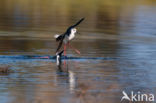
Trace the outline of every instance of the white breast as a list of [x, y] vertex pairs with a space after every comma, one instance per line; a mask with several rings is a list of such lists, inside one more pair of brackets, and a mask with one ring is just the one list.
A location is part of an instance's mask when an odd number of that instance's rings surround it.
[[72, 32], [69, 37], [69, 40], [72, 40], [75, 36], [74, 32], [73, 34]]

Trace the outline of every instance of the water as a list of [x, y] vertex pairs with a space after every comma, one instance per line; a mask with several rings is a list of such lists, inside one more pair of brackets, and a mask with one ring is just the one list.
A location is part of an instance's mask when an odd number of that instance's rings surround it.
[[[106, 1], [108, 0], [77, 1], [67, 0], [66, 2], [62, 0], [47, 0], [43, 1], [39, 0], [32, 0], [22, 1], [16, 0], [12, 1], [7, 0], [3, 1], [0, 1], [0, 66], [9, 66], [12, 72], [4, 74], [0, 73], [0, 103], [59, 103], [119, 103], [121, 99], [123, 90], [130, 94], [130, 91], [145, 93], [151, 93], [156, 94], [156, 69], [155, 71], [156, 63], [156, 42], [156, 26], [155, 1], [149, 0], [127, 2], [129, 1], [121, 1], [121, 3], [114, 0]], [[59, 33], [63, 33], [67, 27], [83, 17], [87, 18], [78, 27], [78, 33], [71, 44], [81, 52], [81, 55], [76, 54], [72, 49], [68, 49], [68, 57], [72, 57], [66, 61], [66, 65], [62, 64], [61, 68], [57, 67], [56, 63], [54, 58], [46, 59], [33, 58], [39, 56], [54, 56], [57, 44], [53, 38], [53, 35]]]

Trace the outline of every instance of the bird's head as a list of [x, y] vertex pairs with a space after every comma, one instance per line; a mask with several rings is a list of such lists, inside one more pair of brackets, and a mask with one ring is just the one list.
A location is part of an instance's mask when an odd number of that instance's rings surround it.
[[72, 30], [71, 28], [71, 33], [75, 34], [77, 31], [76, 27], [75, 29], [74, 27]]

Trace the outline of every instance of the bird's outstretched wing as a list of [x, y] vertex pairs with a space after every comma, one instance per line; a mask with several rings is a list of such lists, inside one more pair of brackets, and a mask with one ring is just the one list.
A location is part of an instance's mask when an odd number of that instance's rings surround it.
[[80, 24], [85, 18], [81, 18], [77, 23], [71, 26], [73, 28]]
[[63, 49], [58, 55], [60, 55], [61, 56], [64, 51]]
[[71, 31], [71, 29], [75, 27], [81, 23], [85, 18], [81, 18], [78, 22], [73, 25], [69, 27], [68, 28], [66, 32], [64, 33], [67, 34], [69, 35]]
[[[84, 20], [84, 18], [81, 18], [77, 23], [71, 26], [67, 30], [63, 35], [62, 34], [60, 38], [58, 38], [59, 40], [58, 41], [60, 40], [60, 42], [59, 45], [57, 49], [56, 52], [58, 52], [59, 49], [60, 49], [63, 43], [63, 39], [64, 39], [65, 35], [69, 35], [71, 31], [72, 28], [76, 27], [78, 25]], [[60, 40], [61, 39], [61, 40]]]
[[61, 39], [57, 49], [56, 52], [57, 53], [61, 47], [63, 43], [64, 35], [63, 36]]

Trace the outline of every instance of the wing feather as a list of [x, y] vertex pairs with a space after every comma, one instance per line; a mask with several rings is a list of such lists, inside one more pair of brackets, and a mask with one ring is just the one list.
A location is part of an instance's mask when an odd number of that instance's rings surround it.
[[61, 47], [63, 43], [64, 35], [63, 35], [61, 39], [57, 49], [56, 52], [57, 53]]

